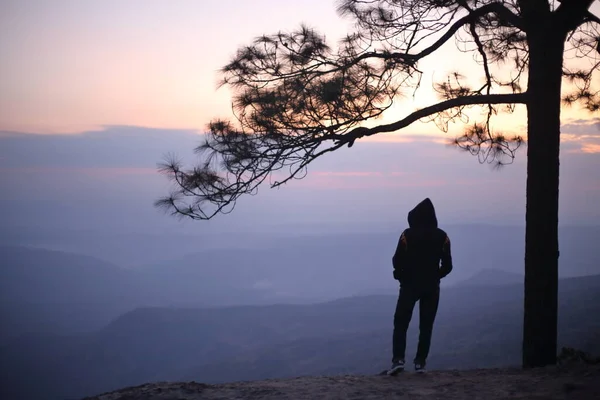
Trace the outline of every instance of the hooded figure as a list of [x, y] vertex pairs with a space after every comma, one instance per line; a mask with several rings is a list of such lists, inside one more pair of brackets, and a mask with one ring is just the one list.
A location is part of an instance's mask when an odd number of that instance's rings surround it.
[[443, 230], [439, 229], [434, 207], [430, 199], [426, 198], [408, 213], [409, 228], [401, 234], [395, 253], [392, 259], [393, 267], [393, 277], [400, 282], [400, 290], [394, 318], [393, 352], [392, 367], [387, 373], [393, 375], [404, 370], [406, 341], [406, 334], [416, 302], [419, 302], [419, 329], [420, 333], [417, 354], [414, 360], [416, 372], [424, 372], [426, 361], [429, 351], [433, 326], [439, 302], [439, 281], [453, 270], [449, 238]]
[[435, 209], [430, 199], [427, 198], [421, 202], [412, 210], [408, 214], [408, 222], [410, 228], [421, 229], [432, 229], [437, 228], [437, 219], [435, 213]]

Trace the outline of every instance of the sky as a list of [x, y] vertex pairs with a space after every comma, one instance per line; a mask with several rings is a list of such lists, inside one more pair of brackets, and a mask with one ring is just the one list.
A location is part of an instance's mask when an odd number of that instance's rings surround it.
[[[499, 171], [478, 163], [477, 159], [443, 144], [462, 128], [455, 124], [446, 135], [431, 124], [418, 123], [400, 133], [377, 136], [329, 156], [311, 166], [308, 177], [277, 190], [262, 188], [257, 196], [241, 199], [234, 213], [206, 222], [182, 222], [165, 216], [152, 206], [153, 200], [167, 192], [168, 182], [156, 173], [156, 165], [168, 152], [175, 152], [191, 162], [202, 131], [211, 119], [231, 117], [230, 90], [217, 87], [218, 71], [240, 48], [258, 35], [292, 30], [304, 22], [322, 32], [333, 42], [352, 29], [351, 21], [338, 17], [334, 0], [275, 1], [197, 0], [160, 1], [156, 0], [53, 0], [1, 0], [0, 7], [0, 216], [7, 226], [36, 226], [78, 229], [164, 230], [265, 229], [282, 224], [405, 224], [406, 212], [423, 197], [432, 197], [442, 220], [451, 223], [524, 224], [526, 152], [520, 152], [515, 163]], [[600, 224], [600, 180], [595, 172], [600, 168], [600, 118], [575, 108], [563, 110], [561, 181], [561, 223]], [[385, 117], [383, 122], [392, 121], [435, 99], [427, 87], [458, 68], [468, 76], [478, 71], [470, 56], [457, 52], [452, 42], [420, 65], [425, 74], [422, 89], [415, 98], [405, 95]], [[522, 134], [526, 121], [523, 108], [512, 115], [498, 118], [495, 127], [499, 130]]]

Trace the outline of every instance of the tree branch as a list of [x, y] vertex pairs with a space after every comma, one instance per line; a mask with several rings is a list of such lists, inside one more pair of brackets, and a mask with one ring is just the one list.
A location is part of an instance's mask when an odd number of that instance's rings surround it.
[[588, 22], [594, 22], [598, 24], [600, 24], [600, 18], [588, 10], [588, 11], [585, 16], [585, 20]]
[[560, 19], [564, 30], [567, 32], [577, 29], [582, 23], [585, 23], [590, 16], [596, 17], [596, 23], [598, 19], [596, 16], [589, 12], [589, 9], [594, 1], [595, 0], [562, 0], [560, 5], [555, 12]]
[[349, 143], [350, 146], [356, 139], [385, 132], [393, 132], [402, 129], [419, 120], [447, 110], [452, 108], [472, 105], [503, 104], [526, 104], [528, 97], [526, 92], [523, 93], [499, 94], [480, 95], [460, 97], [444, 101], [421, 109], [416, 111], [404, 118], [391, 124], [380, 125], [373, 128], [358, 127], [343, 135], [339, 135], [334, 140], [341, 143]]
[[460, 28], [467, 24], [473, 24], [479, 18], [490, 13], [494, 13], [505, 20], [511, 25], [520, 29], [523, 29], [522, 19], [500, 3], [494, 2], [474, 10], [464, 17], [458, 20], [437, 40], [429, 47], [416, 54], [398, 53], [386, 53], [368, 52], [361, 55], [352, 62], [357, 63], [369, 58], [380, 58], [386, 60], [400, 60], [410, 64], [413, 64], [433, 53], [446, 43]]
[[[323, 71], [314, 70], [316, 75], [323, 75], [335, 72], [360, 63], [362, 61], [369, 59], [397, 60], [405, 63], [408, 65], [413, 65], [417, 62], [433, 53], [445, 44], [459, 29], [468, 24], [474, 24], [478, 19], [489, 13], [494, 13], [508, 24], [522, 30], [524, 26], [522, 19], [507, 8], [503, 4], [498, 2], [494, 2], [471, 11], [465, 16], [456, 21], [445, 33], [430, 46], [415, 54], [394, 52], [381, 52], [373, 51], [365, 52], [354, 58], [346, 64], [341, 65], [335, 62], [327, 61], [318, 62], [313, 68], [319, 65], [330, 65], [334, 67]], [[302, 75], [305, 71], [297, 71], [286, 75], [286, 77], [298, 76]], [[290, 47], [283, 44], [283, 46], [291, 50]], [[269, 81], [259, 81], [265, 83]]]

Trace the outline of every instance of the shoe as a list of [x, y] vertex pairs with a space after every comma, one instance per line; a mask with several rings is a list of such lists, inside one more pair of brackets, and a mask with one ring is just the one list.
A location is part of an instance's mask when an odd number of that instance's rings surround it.
[[392, 367], [388, 370], [387, 374], [391, 376], [393, 376], [399, 373], [404, 371], [405, 365], [405, 361], [403, 360], [393, 361]]
[[415, 363], [415, 372], [418, 373], [424, 373], [426, 372], [426, 368], [424, 363]]

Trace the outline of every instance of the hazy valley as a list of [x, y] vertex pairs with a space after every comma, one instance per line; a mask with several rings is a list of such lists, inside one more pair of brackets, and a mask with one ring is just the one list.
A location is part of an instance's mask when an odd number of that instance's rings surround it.
[[[398, 286], [391, 276], [390, 258], [396, 244], [396, 233], [278, 235], [259, 242], [256, 237], [240, 235], [239, 241], [205, 243], [200, 237], [182, 243], [180, 237], [170, 243], [167, 237], [147, 244], [150, 254], [168, 246], [183, 252], [196, 244], [197, 250], [170, 260], [147, 261], [141, 237], [138, 244], [142, 262], [116, 265], [127, 256], [109, 242], [99, 243], [95, 252], [89, 239], [87, 249], [92, 256], [33, 248], [40, 243], [7, 241], [0, 251], [2, 278], [0, 282], [2, 321], [0, 356], [3, 398], [54, 399], [76, 398], [143, 382], [166, 380], [194, 380], [208, 383], [308, 375], [352, 373], [373, 374], [386, 367], [390, 362], [392, 319]], [[522, 229], [513, 227], [459, 226], [446, 229], [452, 238], [455, 269], [443, 284], [442, 300], [435, 329], [430, 367], [434, 369], [509, 366], [520, 364], [522, 313]], [[560, 345], [577, 347], [600, 354], [600, 257], [594, 246], [600, 238], [600, 228], [569, 227], [562, 230], [559, 336]], [[409, 354], [413, 354], [416, 343], [418, 312], [410, 329]], [[102, 247], [106, 252], [105, 261], [95, 258]], [[60, 246], [60, 235], [54, 236], [54, 246]]]

